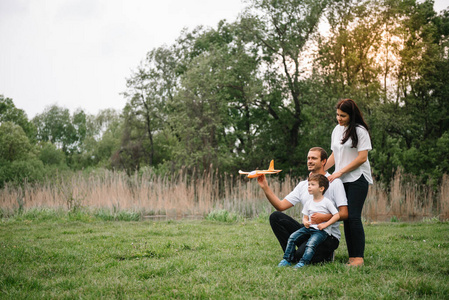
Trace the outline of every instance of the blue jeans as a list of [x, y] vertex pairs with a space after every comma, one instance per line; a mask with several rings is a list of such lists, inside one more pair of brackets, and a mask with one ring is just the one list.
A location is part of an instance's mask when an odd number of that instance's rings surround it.
[[294, 232], [290, 235], [284, 255], [284, 259], [290, 262], [294, 261], [295, 247], [296, 243], [299, 245], [306, 240], [308, 240], [306, 246], [304, 253], [300, 261], [306, 265], [310, 263], [317, 247], [319, 245], [325, 240], [326, 240], [328, 236], [327, 232], [323, 230], [319, 230], [311, 227], [307, 228], [303, 226], [302, 228]]
[[[279, 242], [283, 252], [285, 252], [290, 235], [304, 226], [304, 225], [299, 223], [298, 221], [291, 217], [283, 213], [278, 211], [274, 211], [270, 216], [269, 220], [272, 230]], [[332, 235], [328, 235], [327, 239], [322, 243], [318, 246], [312, 259], [311, 263], [318, 263], [322, 262], [331, 261], [333, 252], [338, 248], [339, 244], [339, 240]], [[299, 261], [302, 257], [306, 248], [307, 238], [300, 244], [296, 244], [298, 247], [295, 253], [295, 262]]]

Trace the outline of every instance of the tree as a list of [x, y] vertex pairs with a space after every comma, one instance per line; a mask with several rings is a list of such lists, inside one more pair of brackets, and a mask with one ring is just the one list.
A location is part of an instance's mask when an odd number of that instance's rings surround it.
[[[166, 118], [165, 105], [168, 100], [173, 98], [177, 79], [175, 70], [177, 62], [176, 55], [172, 52], [175, 50], [165, 47], [160, 47], [153, 50], [148, 53], [145, 61], [132, 73], [131, 77], [127, 79], [127, 91], [123, 94], [128, 100], [127, 106], [125, 110], [125, 115], [126, 119], [125, 126], [133, 128], [128, 128], [123, 132], [129, 135], [124, 138], [123, 142], [129, 143], [131, 139], [136, 139], [133, 143], [134, 154], [140, 153], [144, 162], [149, 165], [154, 165], [155, 151], [154, 137], [157, 132], [161, 131]], [[130, 133], [137, 128], [143, 126], [134, 137]], [[128, 147], [124, 144], [122, 148], [122, 154]], [[136, 147], [141, 148], [136, 152]]]
[[76, 130], [72, 122], [69, 110], [65, 108], [59, 107], [57, 105], [53, 105], [45, 109], [43, 113], [37, 115], [32, 119], [37, 129], [37, 140], [45, 142], [50, 142], [56, 145], [57, 147], [62, 149], [67, 156], [73, 151], [76, 146], [77, 139], [76, 134]]
[[12, 122], [20, 126], [23, 130], [29, 139], [34, 140], [36, 133], [36, 129], [33, 124], [29, 121], [27, 116], [25, 112], [21, 109], [16, 108], [14, 104], [12, 99], [6, 98], [2, 95], [0, 95], [0, 124], [4, 122]]
[[34, 148], [31, 144], [23, 129], [18, 125], [8, 121], [9, 122], [3, 122], [0, 126], [0, 189], [8, 182], [16, 184], [22, 184], [25, 182], [32, 182], [42, 180], [44, 169], [42, 162], [36, 158]]
[[178, 92], [168, 106], [169, 115], [167, 120], [173, 133], [177, 138], [178, 142], [173, 152], [176, 162], [190, 166], [195, 166], [199, 168], [207, 168], [212, 164], [226, 170], [235, 165], [242, 167], [246, 164], [250, 165], [256, 153], [262, 154], [258, 150], [256, 141], [259, 137], [261, 125], [265, 120], [256, 104], [256, 97], [262, 89], [262, 81], [256, 76], [260, 62], [258, 54], [258, 47], [250, 42], [239, 23], [228, 24], [224, 21], [220, 21], [216, 29], [207, 29], [197, 28], [191, 33], [186, 32], [179, 40], [183, 55], [179, 62], [183, 67], [179, 82]]
[[288, 154], [285, 150], [283, 159], [291, 165], [296, 165], [304, 159], [290, 154], [296, 152], [299, 141], [300, 132], [304, 124], [303, 108], [309, 104], [306, 96], [308, 88], [305, 79], [307, 67], [304, 61], [314, 34], [327, 4], [327, 0], [296, 0], [292, 1], [282, 0], [271, 1], [263, 0], [251, 0], [242, 22], [248, 32], [253, 34], [255, 42], [259, 45], [264, 63], [258, 70], [264, 74], [263, 78], [265, 89], [264, 93], [260, 95], [259, 106], [267, 112], [274, 121], [270, 124], [273, 131], [270, 137], [272, 141], [271, 147], [275, 148], [281, 145], [289, 149]]
[[437, 143], [444, 143], [441, 137], [448, 129], [447, 104], [448, 58], [447, 53], [448, 33], [447, 26], [448, 22], [446, 11], [438, 16], [433, 9], [433, 2], [383, 0], [385, 1], [365, 1], [355, 4], [350, 1], [335, 2], [330, 7], [328, 18], [330, 26], [330, 36], [320, 42], [318, 77], [329, 94], [341, 97], [353, 97], [366, 113], [369, 125], [374, 129], [371, 131], [374, 150], [369, 153], [375, 176], [388, 183], [399, 166], [408, 172], [426, 177], [435, 173], [433, 169], [439, 169], [440, 163], [432, 159]]
[[29, 153], [32, 149], [32, 146], [22, 127], [11, 122], [3, 122], [0, 126], [0, 157], [4, 160], [11, 162], [17, 160], [22, 160], [28, 157]]
[[38, 156], [41, 161], [46, 165], [54, 166], [59, 167], [65, 165], [65, 155], [62, 151], [61, 149], [57, 149], [56, 146], [48, 142], [45, 142], [41, 147], [40, 151]]
[[111, 109], [106, 109], [100, 111], [94, 118], [92, 122], [95, 129], [92, 134], [85, 142], [85, 147], [90, 155], [93, 159], [95, 165], [106, 167], [111, 167], [111, 157], [120, 149], [121, 139], [123, 128], [123, 120], [118, 111]]
[[442, 138], [449, 129], [449, 104], [447, 100], [449, 96], [449, 89], [447, 83], [449, 79], [449, 59], [447, 53], [449, 42], [449, 14], [447, 10], [438, 16], [434, 10], [432, 1], [426, 1], [422, 3], [413, 2], [409, 5], [402, 7], [404, 15], [403, 24], [407, 29], [402, 32], [403, 47], [400, 52], [401, 64], [397, 76], [399, 105], [396, 106], [396, 111], [402, 122], [395, 124], [391, 128], [391, 132], [405, 144], [406, 150], [401, 158], [401, 163], [405, 170], [420, 175], [442, 177], [433, 170], [441, 170], [439, 160], [434, 160], [436, 149]]
[[201, 169], [207, 169], [211, 164], [218, 165], [218, 136], [217, 131], [221, 131], [223, 118], [224, 107], [225, 103], [220, 101], [217, 96], [216, 85], [212, 84], [214, 77], [212, 74], [215, 67], [207, 55], [204, 56], [200, 55], [193, 60], [188, 69], [183, 75], [181, 81], [181, 88], [171, 105], [172, 111], [169, 121], [172, 126], [175, 133], [179, 138], [178, 149], [175, 153], [178, 162], [189, 167], [197, 166]]
[[77, 110], [71, 115], [69, 109], [58, 107], [56, 104], [45, 109], [45, 111], [41, 114], [36, 115], [32, 120], [37, 129], [37, 140], [41, 142], [49, 142], [55, 145], [65, 153], [68, 165], [74, 168], [79, 167], [79, 157], [74, 157], [84, 152], [84, 144], [86, 137], [95, 135], [95, 130], [89, 122], [89, 116], [81, 109]]

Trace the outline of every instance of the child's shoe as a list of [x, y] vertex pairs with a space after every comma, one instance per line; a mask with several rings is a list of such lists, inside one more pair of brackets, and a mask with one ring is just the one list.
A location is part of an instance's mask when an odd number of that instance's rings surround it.
[[305, 266], [305, 264], [301, 262], [299, 262], [294, 266], [294, 270], [295, 269], [301, 268]]
[[278, 267], [282, 267], [291, 266], [291, 263], [284, 259], [278, 264]]

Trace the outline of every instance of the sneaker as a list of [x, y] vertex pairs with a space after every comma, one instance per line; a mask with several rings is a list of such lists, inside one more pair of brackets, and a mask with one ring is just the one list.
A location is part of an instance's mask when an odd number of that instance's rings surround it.
[[278, 264], [278, 267], [282, 267], [291, 266], [291, 263], [284, 259]]
[[301, 268], [305, 266], [305, 264], [301, 262], [299, 262], [294, 266], [294, 270], [295, 269]]

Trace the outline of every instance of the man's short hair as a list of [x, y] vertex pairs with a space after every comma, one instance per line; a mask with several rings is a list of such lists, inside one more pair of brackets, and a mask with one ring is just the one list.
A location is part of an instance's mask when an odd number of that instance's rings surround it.
[[323, 194], [325, 193], [329, 186], [329, 181], [326, 176], [325, 176], [321, 174], [311, 174], [308, 179], [308, 181], [314, 181], [318, 182], [319, 187], [324, 187]]
[[326, 160], [328, 159], [328, 155], [326, 151], [323, 148], [319, 147], [314, 147], [309, 150], [310, 151], [316, 151], [320, 152], [321, 161]]

